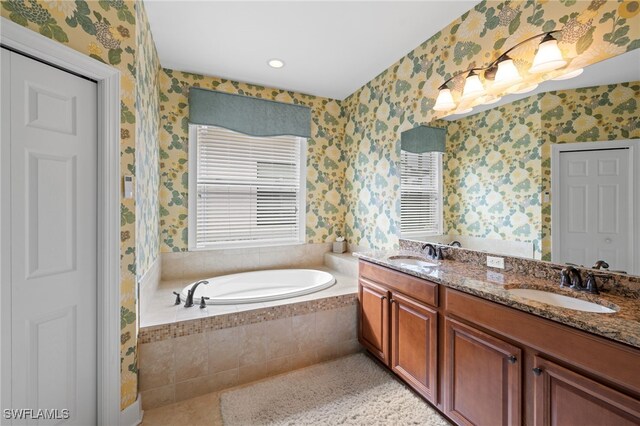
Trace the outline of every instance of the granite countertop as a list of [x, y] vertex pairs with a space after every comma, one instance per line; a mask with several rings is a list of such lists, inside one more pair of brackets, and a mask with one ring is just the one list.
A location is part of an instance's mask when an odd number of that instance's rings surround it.
[[[477, 265], [449, 260], [439, 261], [437, 266], [412, 269], [391, 263], [388, 257], [397, 256], [404, 256], [431, 261], [412, 251], [394, 250], [396, 251], [373, 251], [354, 253], [357, 258], [438, 283], [448, 287], [579, 329], [639, 348], [640, 348], [640, 300], [601, 292], [598, 296], [560, 287], [558, 283], [535, 277], [503, 272]], [[516, 296], [507, 290], [516, 288], [523, 288], [543, 290], [596, 303], [614, 309], [616, 313], [594, 313], [574, 310], [554, 306]]]

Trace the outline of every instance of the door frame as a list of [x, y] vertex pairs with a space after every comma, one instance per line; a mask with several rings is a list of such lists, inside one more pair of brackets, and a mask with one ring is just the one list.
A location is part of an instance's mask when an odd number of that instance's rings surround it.
[[[0, 44], [14, 51], [97, 82], [98, 119], [97, 124], [98, 135], [97, 206], [97, 369], [97, 392], [98, 424], [120, 424], [120, 240], [120, 88], [120, 71], [58, 42], [52, 40], [2, 17], [0, 21]], [[3, 313], [0, 319], [2, 337], [11, 336], [11, 287], [3, 284], [0, 288], [0, 307]], [[4, 378], [11, 372], [11, 345], [2, 345], [0, 340], [0, 372]], [[3, 408], [12, 405], [4, 403], [11, 394], [11, 380], [2, 380], [0, 399]], [[9, 241], [1, 233], [7, 233], [7, 203], [3, 203], [0, 219], [0, 241]], [[0, 265], [0, 277], [4, 283], [10, 273], [10, 261]]]
[[556, 262], [560, 254], [560, 245], [553, 241], [559, 241], [560, 233], [557, 226], [552, 225], [560, 220], [559, 197], [560, 181], [553, 178], [559, 176], [560, 159], [559, 157], [562, 152], [624, 148], [629, 148], [629, 185], [631, 196], [629, 203], [631, 222], [631, 228], [630, 232], [632, 236], [629, 248], [634, 267], [627, 271], [630, 274], [640, 274], [640, 219], [637, 213], [634, 217], [634, 212], [640, 212], [640, 185], [633, 183], [640, 182], [640, 139], [625, 139], [625, 140], [590, 142], [578, 142], [555, 144], [551, 144], [551, 248], [552, 262]]

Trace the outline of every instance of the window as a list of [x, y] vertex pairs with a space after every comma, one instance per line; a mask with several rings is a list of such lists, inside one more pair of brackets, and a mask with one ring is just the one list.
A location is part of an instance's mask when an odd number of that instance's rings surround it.
[[214, 126], [190, 125], [189, 250], [277, 245], [304, 242], [305, 229], [306, 139], [294, 136], [255, 137]]
[[442, 153], [437, 152], [414, 153], [401, 150], [401, 235], [406, 236], [421, 236], [442, 234]]

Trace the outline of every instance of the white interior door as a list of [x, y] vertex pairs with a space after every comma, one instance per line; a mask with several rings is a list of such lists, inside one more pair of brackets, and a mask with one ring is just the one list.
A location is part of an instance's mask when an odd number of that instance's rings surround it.
[[598, 260], [606, 260], [612, 270], [632, 271], [631, 225], [632, 217], [630, 212], [632, 196], [630, 183], [629, 148], [582, 151], [562, 151], [559, 156], [559, 191], [558, 198], [560, 205], [559, 213], [560, 223], [551, 226], [559, 226], [559, 240], [552, 243], [560, 245], [560, 262], [590, 266]]
[[52, 414], [58, 419], [14, 420], [14, 424], [66, 424], [89, 425], [97, 422], [97, 307], [97, 260], [97, 87], [95, 83], [2, 48], [2, 97], [10, 96], [10, 101], [2, 101], [2, 158], [10, 158], [10, 170], [2, 169], [2, 217], [9, 215], [11, 246], [3, 246], [2, 257], [10, 256], [10, 274], [3, 269], [3, 286], [10, 285], [11, 301], [11, 336], [2, 335], [3, 347], [10, 341], [11, 351], [11, 409], [59, 410], [43, 413], [44, 418]]

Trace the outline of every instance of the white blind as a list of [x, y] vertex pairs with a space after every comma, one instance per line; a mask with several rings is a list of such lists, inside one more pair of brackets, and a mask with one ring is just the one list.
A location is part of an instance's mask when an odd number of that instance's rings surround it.
[[441, 153], [437, 152], [414, 153], [401, 151], [401, 231], [402, 235], [423, 233], [436, 234], [441, 233], [442, 214], [441, 209]]
[[303, 202], [301, 195], [301, 138], [292, 136], [255, 137], [212, 126], [196, 126], [197, 162], [196, 187], [197, 191], [196, 216], [196, 248], [227, 246], [244, 242], [258, 245], [271, 242], [275, 244], [299, 241], [302, 227], [300, 209]]

